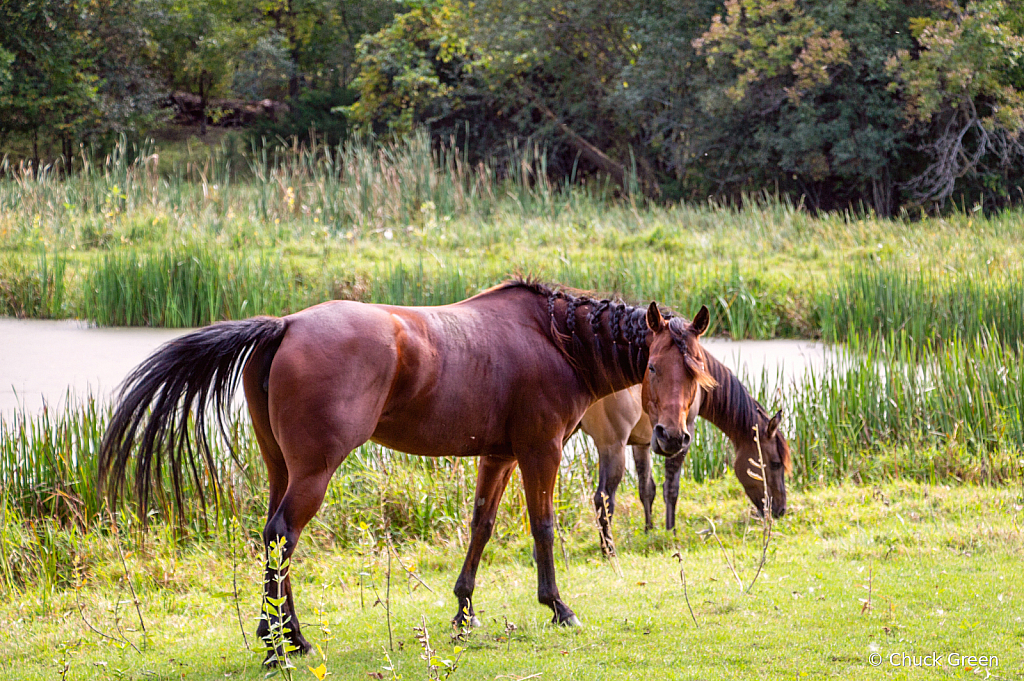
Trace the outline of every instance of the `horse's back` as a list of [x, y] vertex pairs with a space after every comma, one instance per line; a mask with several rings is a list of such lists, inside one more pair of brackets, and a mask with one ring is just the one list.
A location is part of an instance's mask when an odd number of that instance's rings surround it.
[[405, 307], [338, 301], [320, 304], [287, 317], [287, 330], [271, 366], [268, 387], [272, 423], [280, 423], [300, 417], [321, 424], [320, 430], [344, 429], [402, 451], [431, 456], [450, 454], [472, 455], [510, 447], [510, 424], [528, 422], [527, 438], [550, 422], [552, 431], [557, 430], [555, 414], [580, 397], [563, 386], [575, 382], [572, 371], [541, 327], [536, 309], [504, 296], [439, 307]]

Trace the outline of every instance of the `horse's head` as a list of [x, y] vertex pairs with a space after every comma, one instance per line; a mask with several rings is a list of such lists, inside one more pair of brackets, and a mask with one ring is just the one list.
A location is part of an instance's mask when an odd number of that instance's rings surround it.
[[708, 328], [711, 314], [703, 306], [691, 323], [677, 317], [667, 319], [663, 317], [656, 303], [652, 303], [647, 312], [649, 360], [642, 389], [642, 402], [652, 424], [651, 449], [661, 456], [674, 456], [687, 450], [692, 438], [692, 410], [695, 400], [699, 400], [700, 388], [712, 388], [716, 383], [706, 369], [703, 351], [698, 339]]
[[786, 508], [785, 474], [791, 472], [792, 468], [789, 446], [785, 438], [779, 430], [782, 414], [781, 410], [769, 419], [763, 412], [759, 414], [758, 432], [760, 443], [760, 460], [763, 460], [763, 471], [759, 466], [758, 442], [754, 440], [753, 433], [737, 449], [734, 467], [736, 475], [748, 496], [760, 514], [764, 513], [765, 488], [767, 485], [768, 499], [773, 517], [779, 517], [785, 514]]

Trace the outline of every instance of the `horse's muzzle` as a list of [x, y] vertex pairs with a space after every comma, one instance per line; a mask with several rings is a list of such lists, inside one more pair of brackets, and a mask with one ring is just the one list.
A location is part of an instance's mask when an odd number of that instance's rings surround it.
[[671, 457], [687, 451], [691, 441], [691, 435], [685, 431], [679, 431], [673, 432], [659, 424], [654, 427], [651, 442], [651, 447], [654, 452], [662, 456]]
[[[771, 513], [773, 518], [779, 518], [785, 515], [786, 511], [786, 507], [783, 505], [777, 506], [773, 503], [771, 507]], [[754, 504], [759, 517], [764, 517], [764, 507], [762, 502], [758, 501]]]

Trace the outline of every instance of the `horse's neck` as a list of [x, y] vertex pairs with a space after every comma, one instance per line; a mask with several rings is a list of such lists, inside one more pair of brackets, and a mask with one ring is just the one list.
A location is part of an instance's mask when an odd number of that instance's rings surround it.
[[[565, 346], [580, 375], [596, 399], [638, 384], [642, 381], [648, 358], [648, 350], [644, 335], [629, 331], [628, 325], [635, 322], [635, 316], [644, 312], [636, 308], [625, 306], [613, 315], [610, 310], [600, 314], [592, 325], [588, 319], [590, 310], [589, 306], [579, 308], [571, 337], [566, 339]], [[569, 330], [567, 325], [559, 324], [560, 330]]]
[[761, 425], [758, 413], [758, 405], [732, 371], [716, 359], [705, 352], [705, 363], [709, 372], [717, 382], [717, 386], [705, 392], [699, 414], [718, 428], [737, 446], [742, 441], [753, 437], [752, 429], [756, 425]]

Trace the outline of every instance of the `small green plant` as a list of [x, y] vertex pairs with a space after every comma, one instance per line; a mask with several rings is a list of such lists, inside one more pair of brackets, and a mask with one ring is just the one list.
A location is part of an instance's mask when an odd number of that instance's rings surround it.
[[262, 606], [261, 619], [267, 623], [267, 633], [263, 635], [263, 647], [257, 651], [266, 653], [265, 665], [277, 667], [268, 674], [267, 678], [279, 673], [291, 681], [292, 671], [295, 667], [289, 659], [289, 654], [298, 650], [298, 646], [294, 645], [288, 635], [293, 631], [289, 624], [292, 616], [284, 614], [284, 605], [287, 599], [284, 593], [283, 583], [287, 578], [291, 560], [283, 557], [287, 539], [280, 537], [269, 544], [267, 555], [267, 570], [276, 596], [265, 596]]
[[81, 645], [81, 641], [70, 642], [65, 640], [59, 643], [56, 648], [57, 658], [54, 663], [58, 670], [60, 681], [66, 681], [71, 668], [71, 664], [72, 656], [77, 653]]
[[421, 647], [423, 651], [420, 656], [426, 663], [427, 678], [433, 681], [440, 681], [448, 679], [456, 672], [465, 649], [459, 646], [453, 646], [454, 659], [440, 657], [432, 646], [425, 618], [421, 614], [421, 625], [413, 628], [414, 636]]
[[330, 674], [328, 669], [330, 642], [334, 640], [333, 633], [326, 620], [325, 605], [327, 584], [323, 584], [321, 588], [321, 597], [319, 606], [314, 608], [314, 612], [317, 617], [317, 627], [320, 634], [320, 639], [315, 644], [316, 649], [321, 658], [321, 663], [317, 667], [308, 666], [311, 673], [320, 681]]

